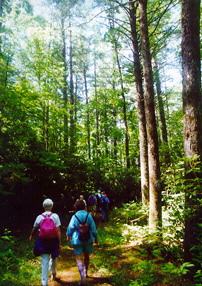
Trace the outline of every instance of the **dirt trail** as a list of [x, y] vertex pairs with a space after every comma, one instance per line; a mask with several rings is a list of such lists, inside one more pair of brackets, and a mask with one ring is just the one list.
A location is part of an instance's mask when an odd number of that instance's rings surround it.
[[[63, 243], [62, 241], [63, 248], [62, 248], [58, 262], [57, 271], [57, 280], [55, 281], [49, 281], [49, 286], [58, 286], [62, 285], [67, 286], [78, 286], [78, 285], [80, 281], [80, 277], [78, 269], [76, 265], [75, 257], [73, 253], [73, 250], [67, 242], [66, 239], [64, 239]], [[89, 269], [89, 278], [86, 279], [86, 286], [90, 285], [101, 286], [99, 285], [108, 286], [112, 286], [114, 285], [110, 283], [110, 281], [109, 277], [104, 277], [99, 274], [101, 273], [92, 272], [91, 264], [90, 262]], [[102, 227], [99, 218], [96, 217], [96, 223], [97, 227]], [[62, 231], [62, 237], [66, 238], [65, 233], [66, 229], [65, 227]], [[91, 260], [93, 260], [93, 256], [96, 255], [96, 245], [95, 248], [94, 254], [91, 255]]]
[[[62, 251], [59, 260], [58, 264], [57, 279], [56, 281], [50, 281], [48, 285], [51, 286], [58, 286], [62, 285], [71, 286], [76, 286], [78, 285], [80, 281], [80, 277], [76, 263], [72, 248], [68, 250]], [[92, 273], [89, 269], [89, 273], [90, 277], [86, 279], [86, 285], [95, 285], [100, 286], [98, 285], [112, 286], [109, 281], [109, 277], [101, 277], [99, 273]]]

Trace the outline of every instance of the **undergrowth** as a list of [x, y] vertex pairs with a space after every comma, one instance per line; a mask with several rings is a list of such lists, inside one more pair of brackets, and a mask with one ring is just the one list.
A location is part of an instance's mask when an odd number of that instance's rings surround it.
[[38, 266], [39, 264], [38, 260], [33, 259], [32, 248], [27, 240], [20, 238], [16, 238], [10, 235], [10, 232], [6, 230], [4, 235], [0, 237], [0, 278], [1, 276], [0, 282], [0, 286], [18, 286], [33, 285], [37, 278], [40, 277], [40, 270]]
[[[176, 238], [175, 234], [170, 235], [170, 241], [167, 237], [165, 244], [160, 239], [159, 241], [148, 234], [147, 227], [147, 208], [142, 209], [140, 204], [132, 202], [129, 204], [125, 204], [122, 208], [114, 209], [110, 216], [114, 218], [110, 222], [99, 229], [99, 236], [100, 246], [96, 251], [93, 258], [93, 264], [94, 270], [98, 271], [101, 275], [106, 275], [110, 276], [111, 285], [134, 286], [183, 286], [202, 285], [202, 284], [196, 284], [185, 278], [192, 264], [188, 263], [183, 263], [182, 256], [182, 245], [180, 240], [179, 243], [172, 243], [172, 235]], [[107, 254], [108, 259], [105, 258]], [[136, 218], [142, 218], [137, 220]], [[173, 228], [171, 232], [174, 232]]]
[[[90, 274], [96, 273], [99, 277], [109, 277], [110, 285], [117, 286], [192, 286], [201, 286], [201, 272], [197, 272], [196, 283], [188, 281], [185, 277], [192, 265], [189, 263], [183, 263], [181, 236], [178, 241], [172, 225], [169, 236], [164, 241], [155, 239], [147, 232], [147, 221], [148, 211], [139, 204], [132, 202], [124, 205], [122, 208], [115, 208], [110, 214], [110, 221], [99, 225], [98, 229], [99, 237], [99, 244], [93, 253], [89, 270]], [[34, 243], [30, 243], [27, 238], [15, 238], [6, 231], [4, 235], [0, 238], [0, 286], [27, 286], [38, 285], [40, 278], [40, 260], [34, 258], [32, 251]], [[168, 231], [169, 223], [163, 231]], [[64, 235], [63, 240], [66, 241]], [[180, 231], [180, 224], [178, 229]]]

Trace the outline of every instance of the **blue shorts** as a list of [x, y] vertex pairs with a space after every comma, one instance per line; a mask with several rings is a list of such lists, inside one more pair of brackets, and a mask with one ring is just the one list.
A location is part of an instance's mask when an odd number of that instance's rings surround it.
[[84, 242], [84, 243], [76, 245], [73, 245], [74, 250], [74, 254], [77, 255], [84, 253], [89, 253], [89, 254], [93, 252], [93, 242]]

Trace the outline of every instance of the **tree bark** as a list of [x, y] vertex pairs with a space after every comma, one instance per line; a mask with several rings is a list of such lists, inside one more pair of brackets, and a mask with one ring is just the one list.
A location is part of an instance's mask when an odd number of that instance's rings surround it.
[[98, 102], [97, 85], [97, 75], [96, 64], [96, 60], [94, 57], [94, 79], [95, 95], [96, 108], [95, 117], [96, 133], [96, 140], [95, 144], [96, 154], [97, 158], [100, 153], [99, 147], [100, 145], [100, 135], [99, 124], [100, 126], [99, 121], [99, 115]]
[[149, 205], [149, 184], [148, 161], [148, 153], [146, 125], [145, 108], [144, 98], [143, 85], [142, 73], [140, 61], [138, 41], [137, 35], [136, 18], [136, 13], [137, 7], [135, 7], [133, 0], [130, 0], [129, 5], [130, 24], [131, 30], [132, 42], [133, 48], [134, 70], [135, 79], [137, 96], [136, 96], [138, 107], [139, 128], [140, 156], [141, 179], [141, 187], [142, 201], [143, 205]]
[[63, 46], [62, 47], [62, 57], [64, 70], [63, 83], [63, 91], [62, 89], [63, 94], [64, 108], [66, 111], [66, 112], [64, 115], [64, 143], [66, 146], [67, 148], [68, 144], [68, 123], [67, 106], [68, 102], [67, 89], [68, 84], [67, 81], [67, 63], [66, 46], [66, 37], [65, 28], [64, 21], [65, 23], [63, 16], [61, 16], [61, 34]]
[[154, 73], [155, 77], [156, 89], [158, 104], [160, 121], [161, 125], [161, 129], [162, 143], [164, 144], [165, 148], [164, 154], [165, 161], [166, 163], [170, 163], [171, 159], [170, 160], [170, 155], [168, 143], [168, 137], [167, 130], [166, 119], [164, 109], [164, 104], [162, 96], [161, 83], [159, 74], [159, 70], [157, 61], [156, 57], [153, 57], [154, 67]]
[[125, 151], [126, 161], [126, 165], [129, 170], [130, 166], [130, 159], [129, 142], [129, 136], [128, 125], [127, 116], [126, 105], [126, 101], [124, 89], [123, 80], [122, 72], [120, 63], [119, 58], [118, 52], [117, 43], [116, 39], [114, 39], [114, 46], [117, 63], [120, 78], [121, 90], [121, 94], [123, 102], [123, 118], [125, 129]]
[[86, 124], [87, 138], [88, 154], [88, 158], [91, 159], [91, 152], [90, 135], [90, 122], [89, 109], [89, 105], [88, 90], [87, 83], [86, 70], [86, 66], [84, 66], [84, 82], [85, 88], [86, 104]]
[[145, 87], [145, 105], [146, 123], [148, 143], [148, 151], [149, 173], [149, 192], [150, 198], [149, 221], [149, 228], [151, 232], [156, 231], [158, 227], [160, 227], [162, 223], [161, 206], [161, 193], [160, 170], [159, 158], [158, 139], [156, 121], [155, 115], [154, 100], [154, 93], [153, 80], [150, 49], [148, 33], [147, 12], [147, 0], [139, 0], [140, 22], [141, 48], [142, 52], [143, 66], [144, 79]]
[[3, 11], [3, 7], [5, 0], [0, 0], [0, 53], [2, 50], [2, 23]]
[[[182, 54], [183, 90], [182, 94], [183, 100], [184, 124], [184, 148], [185, 158], [187, 158], [185, 166], [185, 179], [192, 180], [193, 189], [190, 187], [186, 194], [186, 213], [190, 214], [186, 216], [185, 225], [184, 250], [185, 252], [185, 261], [189, 261], [193, 262], [199, 254], [199, 248], [196, 247], [202, 243], [198, 241], [199, 225], [202, 213], [201, 206], [196, 203], [200, 195], [193, 183], [197, 178], [201, 178], [201, 172], [196, 172], [192, 171], [191, 160], [195, 159], [201, 162], [202, 160], [202, 115], [201, 82], [200, 48], [200, 0], [182, 0]], [[191, 209], [191, 214], [189, 213]]]
[[74, 113], [75, 107], [74, 109], [75, 104], [74, 95], [74, 90], [73, 71], [73, 60], [72, 49], [73, 51], [72, 42], [72, 37], [71, 24], [70, 26], [70, 39], [69, 58], [69, 83], [70, 101], [70, 154], [72, 154], [75, 152], [76, 146], [76, 141], [75, 136], [76, 138], [75, 122]]

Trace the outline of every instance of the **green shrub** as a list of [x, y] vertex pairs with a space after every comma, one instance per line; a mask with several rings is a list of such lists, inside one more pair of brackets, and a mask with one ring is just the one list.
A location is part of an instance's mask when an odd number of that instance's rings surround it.
[[38, 266], [39, 264], [37, 260], [33, 262], [32, 248], [31, 244], [27, 241], [21, 240], [10, 235], [9, 231], [5, 231], [4, 235], [0, 237], [0, 275], [1, 279], [0, 282], [0, 286], [6, 286], [4, 285], [15, 286], [21, 286], [28, 285], [28, 283], [34, 283], [39, 277], [39, 273], [40, 269]]

